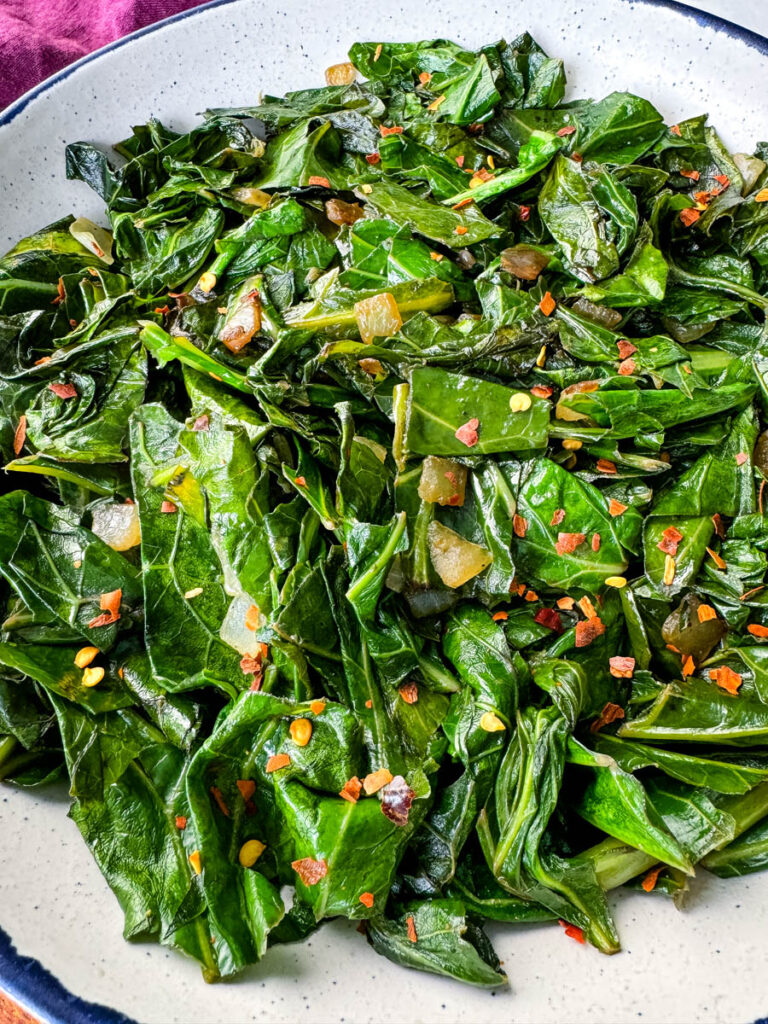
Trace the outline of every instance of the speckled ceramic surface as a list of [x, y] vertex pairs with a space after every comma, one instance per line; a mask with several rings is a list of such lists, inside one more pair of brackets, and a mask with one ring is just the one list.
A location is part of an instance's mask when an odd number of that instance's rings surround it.
[[[34, 957], [74, 996], [102, 1005], [96, 1009], [66, 998], [41, 968], [17, 958], [0, 930], [0, 984], [27, 996], [53, 1024], [118, 1020], [104, 1006], [148, 1024], [179, 1022], [200, 1024], [362, 1022], [586, 1022], [604, 1024], [645, 1021], [673, 1024], [749, 1022], [768, 1014], [768, 875], [723, 882], [703, 874], [694, 881], [688, 907], [680, 914], [667, 901], [643, 894], [624, 894], [615, 901], [625, 952], [609, 959], [566, 938], [552, 926], [488, 928], [510, 978], [510, 989], [491, 994], [399, 968], [376, 955], [348, 922], [330, 923], [303, 945], [278, 947], [237, 982], [206, 988], [194, 963], [154, 946], [128, 945], [121, 938], [121, 913], [67, 814], [64, 790], [38, 795], [3, 787], [0, 791], [0, 924], [22, 955]], [[99, 218], [104, 211], [85, 185], [65, 182], [63, 144], [78, 139], [113, 142], [152, 113], [176, 127], [188, 125], [204, 106], [251, 103], [258, 93], [319, 84], [325, 66], [342, 59], [353, 39], [450, 36], [470, 45], [529, 29], [551, 53], [566, 58], [572, 95], [602, 95], [615, 88], [635, 90], [650, 98], [671, 121], [707, 110], [732, 148], [768, 138], [768, 41], [736, 33], [660, 0], [487, 0], [475, 5], [462, 0], [327, 0], [323, 2], [226, 0], [138, 36], [80, 64], [0, 117], [0, 248], [68, 211]], [[768, 0], [714, 0], [706, 8], [768, 32]]]

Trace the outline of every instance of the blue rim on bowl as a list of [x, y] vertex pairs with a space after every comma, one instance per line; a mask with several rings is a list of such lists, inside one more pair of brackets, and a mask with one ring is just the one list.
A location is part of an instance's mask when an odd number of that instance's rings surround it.
[[[17, 951], [6, 932], [0, 927], [0, 989], [49, 1024], [136, 1024], [130, 1018], [116, 1010], [83, 1000], [69, 992], [40, 962]], [[89, 54], [46, 79], [20, 97], [0, 113], [0, 127], [10, 124], [32, 101], [86, 64], [143, 36], [216, 7], [233, 4], [238, 0], [211, 0], [140, 29]], [[633, 6], [640, 4], [666, 8], [691, 19], [704, 28], [712, 29], [739, 40], [764, 55], [768, 55], [768, 38], [721, 17], [689, 7], [677, 0], [623, 0]], [[768, 1024], [767, 1017], [759, 1020], [754, 1024]]]

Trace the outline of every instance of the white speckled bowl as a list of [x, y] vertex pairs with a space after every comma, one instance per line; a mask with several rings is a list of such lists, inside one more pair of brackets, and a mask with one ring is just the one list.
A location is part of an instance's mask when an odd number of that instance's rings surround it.
[[[144, 1022], [357, 1022], [565, 1022], [749, 1022], [768, 1013], [765, 940], [768, 933], [768, 875], [722, 882], [703, 873], [694, 882], [688, 907], [680, 914], [663, 898], [625, 893], [615, 899], [625, 952], [610, 959], [568, 940], [555, 926], [489, 928], [510, 979], [510, 989], [491, 994], [399, 968], [375, 954], [347, 922], [331, 922], [304, 944], [278, 947], [237, 982], [206, 988], [194, 963], [156, 946], [129, 945], [121, 939], [121, 913], [67, 814], [65, 793], [38, 795], [5, 787], [0, 792], [0, 923], [21, 953], [38, 959], [72, 994], [102, 1005], [88, 1008], [67, 996], [38, 966], [15, 955], [0, 929], [0, 983], [56, 1024], [121, 1020], [108, 1007]], [[748, 148], [768, 135], [765, 85], [768, 75], [768, 41], [661, 0], [555, 0], [533, 4], [517, 0], [354, 0], [280, 0], [280, 9], [253, 0], [219, 1], [105, 49], [52, 79], [0, 115], [0, 249], [8, 248], [17, 238], [69, 211], [100, 218], [100, 202], [84, 185], [64, 180], [63, 144], [80, 138], [111, 143], [152, 113], [176, 127], [189, 125], [203, 107], [253, 102], [257, 94], [320, 84], [324, 67], [343, 58], [354, 39], [450, 36], [470, 45], [529, 29], [547, 50], [566, 59], [573, 95], [602, 95], [614, 89], [632, 89], [650, 98], [671, 121], [707, 110], [730, 146]]]

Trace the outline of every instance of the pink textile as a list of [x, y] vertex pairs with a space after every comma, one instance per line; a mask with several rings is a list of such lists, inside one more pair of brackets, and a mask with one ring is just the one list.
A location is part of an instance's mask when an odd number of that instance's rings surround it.
[[199, 5], [202, 0], [0, 0], [0, 111], [40, 81], [88, 53], [133, 31], [179, 12]]

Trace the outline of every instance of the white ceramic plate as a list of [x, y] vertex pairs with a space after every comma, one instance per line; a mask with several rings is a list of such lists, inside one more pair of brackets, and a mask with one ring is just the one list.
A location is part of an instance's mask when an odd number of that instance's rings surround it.
[[[723, 882], [704, 874], [695, 880], [688, 907], [680, 914], [667, 901], [643, 894], [622, 894], [615, 899], [624, 952], [610, 959], [575, 943], [554, 926], [488, 928], [510, 978], [510, 989], [490, 994], [401, 968], [376, 955], [347, 922], [331, 922], [304, 944], [278, 947], [237, 982], [207, 988], [195, 964], [156, 946], [129, 945], [121, 939], [121, 913], [67, 813], [65, 793], [36, 795], [4, 787], [0, 796], [0, 922], [21, 954], [36, 958], [40, 964], [19, 958], [0, 929], [0, 982], [55, 1024], [116, 1021], [120, 1012], [148, 1024], [270, 1022], [508, 1022], [723, 1022], [745, 1024], [768, 1013], [766, 938], [768, 931], [768, 875]], [[0, 115], [0, 249], [69, 211], [103, 219], [100, 201], [83, 185], [64, 180], [63, 146], [77, 139], [114, 142], [152, 114], [176, 127], [189, 126], [204, 107], [252, 103], [260, 91], [274, 92], [321, 84], [323, 68], [342, 59], [354, 39], [409, 39], [444, 35], [471, 45], [529, 30], [550, 53], [566, 58], [572, 95], [602, 95], [614, 89], [630, 89], [650, 98], [671, 122], [707, 110], [731, 147], [748, 148], [768, 135], [765, 83], [768, 76], [768, 41], [665, 0], [490, 0], [473, 4], [463, 0], [280, 0], [280, 10], [254, 0], [219, 1], [140, 33], [66, 69]], [[101, 1005], [89, 1008], [63, 991]]]

